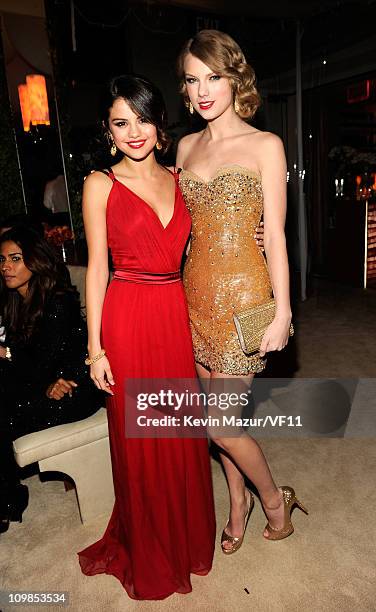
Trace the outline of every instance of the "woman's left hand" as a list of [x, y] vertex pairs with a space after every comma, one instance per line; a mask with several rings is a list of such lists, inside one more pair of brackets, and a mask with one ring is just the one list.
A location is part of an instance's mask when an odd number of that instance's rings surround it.
[[271, 324], [267, 328], [261, 342], [259, 354], [261, 358], [268, 352], [277, 350], [278, 351], [282, 350], [287, 345], [289, 337], [289, 332], [291, 321], [291, 317], [282, 318], [275, 317]]
[[4, 360], [6, 355], [6, 351], [5, 347], [1, 346], [0, 347], [0, 358], [4, 358]]
[[58, 400], [62, 399], [67, 392], [71, 398], [73, 389], [78, 386], [74, 381], [70, 380], [66, 380], [60, 377], [55, 383], [51, 383], [46, 390], [46, 394], [48, 398]]

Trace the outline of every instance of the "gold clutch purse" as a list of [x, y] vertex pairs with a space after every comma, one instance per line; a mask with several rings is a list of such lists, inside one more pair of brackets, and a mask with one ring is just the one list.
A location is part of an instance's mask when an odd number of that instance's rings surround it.
[[[263, 336], [267, 328], [274, 319], [276, 307], [274, 297], [266, 302], [249, 308], [241, 312], [232, 314], [242, 350], [246, 355], [250, 355], [259, 351]], [[291, 337], [294, 333], [294, 329], [291, 323], [289, 333]]]

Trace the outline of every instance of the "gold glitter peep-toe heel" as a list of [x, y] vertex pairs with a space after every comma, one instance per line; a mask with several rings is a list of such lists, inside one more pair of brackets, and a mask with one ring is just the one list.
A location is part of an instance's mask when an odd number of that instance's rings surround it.
[[263, 537], [267, 540], [272, 540], [274, 541], [284, 539], [293, 533], [294, 529], [291, 520], [291, 513], [295, 504], [308, 515], [308, 512], [304, 506], [296, 497], [294, 489], [288, 486], [280, 486], [283, 495], [284, 513], [284, 525], [281, 529], [277, 529], [271, 526], [268, 522], [265, 528], [269, 532], [269, 537]]
[[[243, 542], [244, 536], [249, 518], [254, 505], [254, 499], [252, 493], [247, 489], [249, 494], [247, 506], [247, 510], [244, 519], [244, 524], [243, 535], [240, 537], [236, 537], [232, 536], [225, 531], [229, 521], [227, 521], [226, 525], [222, 533], [221, 540], [221, 547], [224, 554], [232, 554], [238, 550], [241, 546]], [[232, 546], [231, 548], [227, 549], [223, 547], [223, 542], [230, 542]]]

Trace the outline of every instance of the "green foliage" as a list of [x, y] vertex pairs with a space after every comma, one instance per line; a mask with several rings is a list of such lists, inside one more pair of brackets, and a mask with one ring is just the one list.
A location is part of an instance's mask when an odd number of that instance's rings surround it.
[[338, 175], [348, 172], [354, 174], [372, 171], [376, 169], [376, 153], [359, 150], [349, 146], [335, 146], [330, 151], [328, 155], [329, 159], [332, 160]]

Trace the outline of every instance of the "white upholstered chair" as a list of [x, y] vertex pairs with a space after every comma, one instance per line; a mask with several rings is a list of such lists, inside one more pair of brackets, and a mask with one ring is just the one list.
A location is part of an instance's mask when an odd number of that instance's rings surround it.
[[[75, 484], [81, 519], [85, 523], [102, 514], [110, 514], [112, 510], [114, 501], [114, 495], [108, 435], [107, 414], [105, 408], [101, 408], [93, 415], [80, 421], [61, 425], [25, 435], [15, 440], [13, 444], [15, 458], [19, 466], [23, 467], [37, 461], [41, 472], [52, 471], [62, 472], [72, 478]], [[79, 266], [68, 266], [73, 284], [77, 286], [81, 299], [81, 305], [85, 306], [85, 276], [86, 268]]]

